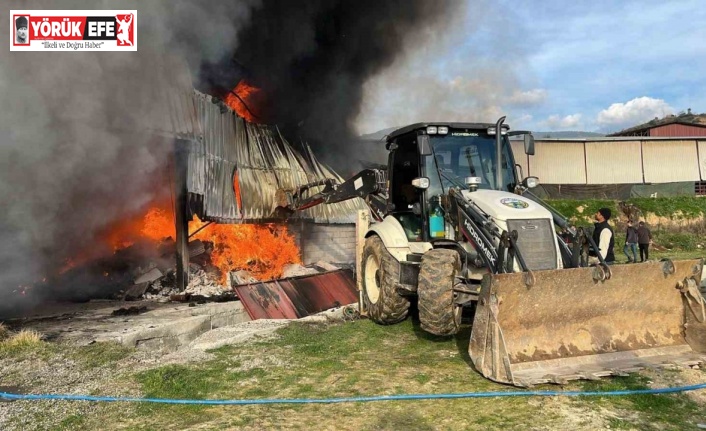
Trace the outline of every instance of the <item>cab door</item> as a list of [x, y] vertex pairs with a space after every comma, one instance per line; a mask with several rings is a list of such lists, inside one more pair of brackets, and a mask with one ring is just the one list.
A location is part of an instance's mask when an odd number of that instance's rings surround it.
[[412, 185], [412, 180], [420, 176], [420, 156], [416, 141], [416, 133], [411, 133], [397, 138], [395, 142], [395, 148], [390, 152], [388, 166], [390, 182], [389, 199], [389, 206], [391, 215], [398, 219], [404, 229], [409, 241], [423, 241], [422, 204], [423, 192]]

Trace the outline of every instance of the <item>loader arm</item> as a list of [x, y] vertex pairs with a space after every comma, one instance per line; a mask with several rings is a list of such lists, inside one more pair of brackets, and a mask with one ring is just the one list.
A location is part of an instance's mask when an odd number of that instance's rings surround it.
[[[276, 200], [277, 207], [282, 208], [290, 212], [304, 210], [320, 204], [331, 204], [362, 197], [370, 209], [373, 216], [376, 220], [382, 220], [387, 208], [386, 182], [385, 171], [377, 169], [366, 169], [340, 184], [334, 179], [325, 179], [303, 185], [293, 190], [281, 189], [277, 191]], [[322, 188], [318, 191], [311, 192], [317, 188]]]

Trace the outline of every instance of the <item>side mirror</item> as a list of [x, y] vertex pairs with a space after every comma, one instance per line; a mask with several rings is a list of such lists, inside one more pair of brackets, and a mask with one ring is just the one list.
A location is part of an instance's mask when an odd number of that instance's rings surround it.
[[535, 143], [533, 135], [529, 133], [528, 133], [524, 135], [524, 143], [525, 153], [528, 155], [534, 155], [535, 153], [535, 149], [534, 145]]
[[431, 148], [429, 135], [418, 135], [417, 138], [418, 150], [421, 156], [427, 156], [433, 154]]

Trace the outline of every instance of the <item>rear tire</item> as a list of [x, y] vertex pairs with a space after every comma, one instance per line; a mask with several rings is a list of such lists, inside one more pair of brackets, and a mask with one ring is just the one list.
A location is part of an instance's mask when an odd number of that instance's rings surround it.
[[420, 326], [425, 331], [435, 335], [444, 336], [456, 334], [460, 329], [462, 313], [462, 307], [454, 303], [453, 287], [456, 275], [460, 270], [461, 264], [458, 252], [447, 249], [433, 249], [423, 255], [420, 269], [418, 287], [418, 302]]
[[361, 273], [363, 294], [363, 305], [370, 319], [379, 324], [387, 325], [397, 323], [405, 319], [408, 313], [410, 303], [408, 299], [398, 294], [396, 290], [396, 284], [399, 279], [399, 264], [385, 247], [379, 236], [374, 235], [366, 239], [363, 252]]

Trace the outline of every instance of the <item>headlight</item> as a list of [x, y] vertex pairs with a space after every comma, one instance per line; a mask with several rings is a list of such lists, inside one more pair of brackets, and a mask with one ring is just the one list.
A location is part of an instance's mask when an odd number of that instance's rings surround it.
[[425, 177], [420, 177], [412, 180], [411, 184], [416, 188], [421, 189], [428, 189], [430, 185], [430, 181], [429, 178]]
[[437, 126], [429, 126], [426, 128], [426, 132], [428, 135], [437, 134], [438, 131]]
[[[487, 130], [487, 134], [493, 136], [496, 134], [496, 131], [495, 127], [489, 127]], [[502, 127], [501, 130], [501, 135], [507, 135], [508, 131], [508, 129], [504, 127]]]
[[526, 186], [529, 188], [533, 188], [538, 186], [539, 184], [539, 179], [536, 177], [527, 177], [525, 180]]
[[448, 134], [449, 129], [448, 128], [447, 126], [438, 126], [438, 134]]

